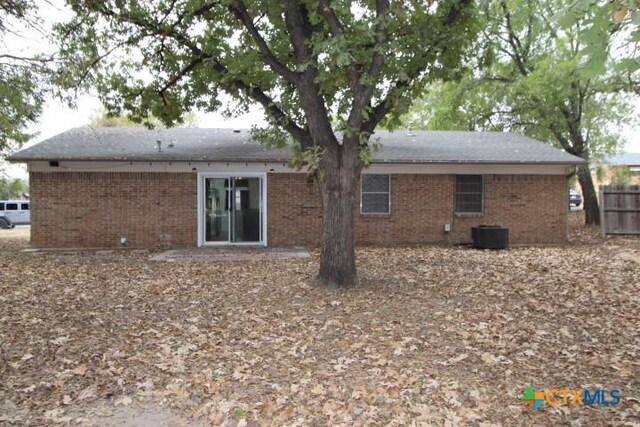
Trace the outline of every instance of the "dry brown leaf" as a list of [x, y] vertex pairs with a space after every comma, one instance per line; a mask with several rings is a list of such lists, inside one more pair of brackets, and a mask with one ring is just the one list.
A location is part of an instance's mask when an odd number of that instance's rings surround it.
[[[602, 241], [593, 230], [573, 224], [572, 243], [558, 247], [515, 247], [505, 251], [478, 251], [463, 247], [358, 248], [357, 257], [362, 284], [350, 290], [331, 292], [314, 284], [319, 253], [306, 260], [269, 261], [151, 263], [149, 251], [127, 251], [24, 254], [0, 238], [0, 355], [7, 369], [0, 369], [0, 424], [51, 425], [70, 418], [79, 425], [103, 425], [110, 412], [129, 411], [133, 407], [166, 408], [209, 425], [236, 425], [243, 419], [247, 426], [292, 425], [480, 425], [531, 425], [532, 418], [517, 398], [529, 384], [538, 389], [559, 386], [621, 387], [624, 398], [619, 407], [537, 412], [541, 425], [623, 425], [640, 418], [638, 371], [640, 332], [635, 321], [640, 313], [640, 264], [619, 254], [640, 253], [640, 239], [616, 238]], [[68, 412], [50, 412], [63, 406]]]

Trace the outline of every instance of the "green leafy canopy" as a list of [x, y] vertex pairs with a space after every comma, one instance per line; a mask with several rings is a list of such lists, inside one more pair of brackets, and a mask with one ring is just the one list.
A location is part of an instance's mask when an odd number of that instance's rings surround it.
[[29, 190], [28, 182], [22, 179], [18, 178], [7, 178], [0, 175], [0, 200], [17, 199], [26, 194]]
[[[109, 113], [118, 115], [126, 111], [135, 119], [143, 121], [153, 116], [170, 126], [182, 120], [185, 112], [195, 108], [208, 111], [221, 109], [220, 93], [230, 94], [236, 101], [235, 108], [225, 110], [228, 115], [244, 110], [251, 104], [260, 104], [265, 111], [271, 126], [285, 132], [288, 137], [271, 139], [283, 143], [290, 138], [300, 145], [300, 153], [316, 146], [335, 147], [350, 143], [363, 147], [361, 158], [366, 162], [369, 137], [383, 119], [388, 127], [397, 125], [399, 116], [429, 81], [452, 78], [461, 74], [465, 49], [478, 31], [472, 0], [448, 0], [439, 2], [371, 0], [350, 1], [184, 0], [122, 1], [67, 0], [76, 17], [56, 27], [62, 55], [67, 61], [57, 77], [57, 83], [64, 88], [96, 87]], [[282, 135], [269, 131], [255, 134], [260, 138]]]
[[556, 28], [554, 18], [564, 11], [565, 3], [555, 0], [503, 0], [499, 2], [482, 2], [481, 6], [484, 31], [477, 44], [478, 58], [473, 72], [468, 74], [458, 83], [441, 83], [430, 86], [425, 98], [414, 106], [405, 121], [413, 121], [420, 127], [447, 129], [517, 131], [554, 144], [563, 149], [586, 159], [597, 159], [616, 151], [621, 141], [615, 129], [622, 124], [637, 121], [633, 116], [624, 76], [612, 63], [608, 63], [606, 73], [593, 75], [585, 74], [582, 53], [585, 43], [580, 24], [563, 29]]
[[636, 93], [640, 95], [640, 3], [636, 0], [615, 0], [611, 1], [595, 0], [572, 0], [555, 16], [555, 20], [561, 29], [570, 29], [578, 32], [582, 45], [580, 53], [583, 64], [581, 70], [586, 76], [593, 77], [605, 73], [612, 64], [620, 72], [626, 74], [628, 82]]
[[18, 29], [33, 28], [39, 25], [39, 19], [36, 14], [37, 8], [35, 2], [27, 0], [0, 1], [0, 89], [0, 154], [26, 142], [31, 136], [26, 129], [29, 124], [35, 122], [42, 109], [45, 90], [44, 89], [43, 78], [47, 71], [46, 65], [47, 61], [40, 57], [20, 56], [11, 51], [12, 43], [8, 39], [14, 36]]
[[[556, 25], [556, 17], [564, 13], [567, 4], [559, 0], [483, 0], [480, 4], [483, 31], [476, 44], [477, 57], [472, 71], [458, 83], [444, 83], [430, 86], [426, 99], [416, 105], [405, 119], [416, 121], [419, 126], [442, 129], [516, 131], [553, 144], [589, 162], [616, 151], [622, 140], [615, 130], [623, 124], [638, 123], [630, 103], [628, 74], [617, 66], [613, 59], [603, 62], [604, 72], [589, 73], [585, 71], [588, 66], [582, 54], [592, 40], [584, 40], [583, 21], [561, 28]], [[578, 167], [579, 180], [585, 197], [586, 222], [598, 223], [598, 204], [588, 165]], [[611, 43], [608, 37], [604, 44]]]

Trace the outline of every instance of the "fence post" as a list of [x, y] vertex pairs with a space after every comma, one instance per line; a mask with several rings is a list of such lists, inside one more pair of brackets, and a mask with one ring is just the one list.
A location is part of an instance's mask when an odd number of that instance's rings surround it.
[[601, 185], [599, 185], [599, 206], [600, 214], [601, 234], [603, 239], [606, 238], [606, 221], [604, 205], [605, 204], [604, 187], [601, 183]]

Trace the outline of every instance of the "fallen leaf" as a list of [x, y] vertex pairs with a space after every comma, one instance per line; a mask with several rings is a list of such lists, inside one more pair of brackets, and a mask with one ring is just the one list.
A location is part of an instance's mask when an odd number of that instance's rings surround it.
[[122, 396], [121, 398], [117, 399], [114, 403], [115, 406], [117, 406], [121, 405], [126, 406], [130, 405], [133, 401], [133, 400], [131, 397], [127, 396]]
[[496, 363], [497, 362], [496, 357], [495, 357], [489, 353], [485, 353], [487, 352], [483, 353], [482, 352], [481, 359], [484, 363], [488, 365], [492, 365]]
[[317, 395], [324, 395], [326, 392], [324, 387], [320, 384], [316, 384], [310, 391], [312, 394]]
[[64, 345], [68, 340], [69, 342], [69, 337], [67, 336], [61, 336], [49, 342], [53, 343], [52, 344], [60, 346]]

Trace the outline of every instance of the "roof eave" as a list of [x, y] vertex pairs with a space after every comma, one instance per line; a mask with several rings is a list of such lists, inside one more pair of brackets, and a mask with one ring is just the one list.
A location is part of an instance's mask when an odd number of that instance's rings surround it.
[[576, 165], [585, 163], [585, 160], [581, 159], [577, 160], [542, 161], [532, 161], [528, 160], [524, 161], [494, 160], [462, 160], [458, 161], [454, 160], [448, 160], [436, 161], [432, 160], [428, 161], [420, 160], [415, 160], [411, 161], [405, 159], [401, 160], [391, 159], [374, 159], [371, 163], [392, 164], [405, 164], [409, 165], [420, 164], [474, 164], [497, 165], [506, 165], [510, 164], [525, 165]]
[[[171, 162], [184, 162], [205, 163], [209, 162], [224, 163], [287, 163], [292, 159], [288, 158], [252, 159], [239, 159], [173, 158], [119, 158], [66, 158], [62, 157], [50, 158], [38, 158], [18, 157], [12, 156], [5, 159], [11, 163], [24, 163], [40, 161], [63, 161], [86, 162], [128, 162], [135, 163], [158, 162], [168, 163]], [[546, 161], [534, 161], [482, 160], [441, 160], [418, 160], [396, 159], [373, 159], [371, 163], [378, 164], [397, 164], [401, 165], [432, 164], [469, 164], [502, 165], [514, 164], [521, 165], [577, 165], [585, 163], [584, 159], [572, 160]]]
[[96, 157], [76, 158], [55, 157], [39, 158], [9, 157], [5, 159], [12, 163], [24, 163], [40, 161], [58, 161], [81, 162], [128, 162], [135, 163], [158, 162], [166, 163], [173, 162], [182, 162], [205, 163], [209, 162], [224, 163], [276, 163], [289, 162], [290, 159], [281, 158], [269, 159], [219, 159], [211, 159], [201, 158], [197, 159], [191, 158], [115, 158], [100, 158]]

